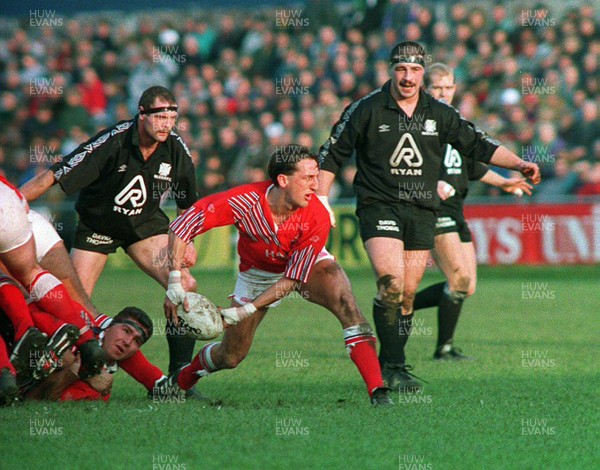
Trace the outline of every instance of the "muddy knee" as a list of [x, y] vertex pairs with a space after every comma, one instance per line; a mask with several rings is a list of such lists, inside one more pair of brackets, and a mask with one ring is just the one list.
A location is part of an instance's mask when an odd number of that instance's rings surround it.
[[401, 281], [396, 276], [390, 275], [384, 275], [377, 280], [377, 285], [378, 291], [377, 300], [382, 304], [389, 308], [397, 308], [401, 306], [403, 299], [403, 290]]

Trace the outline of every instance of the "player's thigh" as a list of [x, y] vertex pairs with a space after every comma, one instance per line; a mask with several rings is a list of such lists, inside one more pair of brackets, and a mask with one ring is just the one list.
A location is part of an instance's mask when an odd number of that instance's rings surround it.
[[473, 242], [462, 242], [463, 251], [465, 255], [465, 263], [468, 270], [469, 280], [470, 278], [468, 293], [469, 296], [474, 294], [476, 290], [477, 282], [477, 261], [475, 248]]
[[350, 281], [343, 269], [334, 259], [325, 259], [315, 264], [307, 281], [300, 286], [299, 291], [302, 297], [311, 302], [322, 306], [332, 312], [338, 319], [341, 323], [343, 328], [362, 323], [366, 321], [359, 309], [355, 298], [352, 292]]
[[0, 254], [0, 259], [13, 277], [25, 287], [29, 286], [35, 276], [42, 270], [38, 264], [36, 258], [35, 243], [32, 235], [25, 243], [9, 251]]
[[404, 277], [404, 243], [401, 239], [381, 237], [373, 237], [365, 241], [364, 245], [372, 267], [377, 279], [387, 275], [391, 275], [398, 279], [401, 285]]
[[469, 274], [469, 269], [467, 265], [466, 254], [458, 232], [450, 232], [435, 236], [435, 249], [434, 258], [438, 266], [449, 282], [450, 288], [463, 290], [466, 289], [465, 283], [468, 282]]
[[104, 253], [95, 252], [73, 248], [71, 251], [71, 260], [76, 273], [80, 280], [87, 297], [91, 297], [95, 286], [103, 270], [107, 260], [108, 255]]
[[146, 273], [162, 284], [166, 287], [169, 272], [168, 263], [168, 234], [159, 234], [138, 241], [127, 247], [126, 252], [138, 266]]

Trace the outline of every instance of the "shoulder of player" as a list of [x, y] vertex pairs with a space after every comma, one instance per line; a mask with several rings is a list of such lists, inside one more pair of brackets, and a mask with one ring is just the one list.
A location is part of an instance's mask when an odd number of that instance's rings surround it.
[[173, 131], [171, 131], [168, 140], [170, 144], [176, 151], [180, 151], [182, 154], [187, 155], [190, 159], [192, 158], [191, 153], [187, 145], [183, 140], [180, 135]]
[[316, 195], [313, 195], [310, 200], [305, 212], [309, 216], [316, 220], [320, 220], [325, 219], [329, 223], [330, 218], [329, 213], [323, 204]]
[[374, 109], [380, 106], [386, 102], [386, 99], [384, 91], [384, 87], [380, 87], [373, 90], [366, 95], [348, 105], [345, 109], [343, 115], [345, 116], [359, 118], [364, 115], [369, 113]]

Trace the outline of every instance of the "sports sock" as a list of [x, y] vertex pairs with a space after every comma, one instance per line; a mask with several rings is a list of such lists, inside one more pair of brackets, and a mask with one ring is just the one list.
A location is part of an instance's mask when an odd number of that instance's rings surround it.
[[30, 313], [31, 317], [36, 328], [37, 328], [42, 332], [47, 334], [49, 338], [63, 325], [66, 323], [61, 320], [57, 319], [55, 316], [50, 314], [43, 311], [37, 306], [34, 304], [31, 305]]
[[35, 326], [31, 318], [27, 304], [21, 290], [15, 285], [9, 282], [0, 284], [0, 307], [13, 325], [15, 333], [15, 342], [19, 340], [29, 328]]
[[399, 338], [400, 352], [397, 357], [397, 361], [389, 361], [398, 364], [405, 364], [406, 358], [404, 349], [409, 337], [412, 326], [412, 321], [414, 314], [412, 313], [409, 315], [401, 315], [399, 322]]
[[67, 323], [77, 326], [80, 330], [80, 336], [76, 344], [79, 346], [95, 338], [93, 333], [83, 317], [79, 313], [78, 308], [84, 308], [73, 302], [62, 283], [54, 276], [46, 271], [41, 271], [34, 279], [29, 288], [30, 297], [32, 302], [34, 302], [44, 311]]
[[164, 377], [162, 371], [148, 360], [142, 352], [138, 350], [134, 355], [123, 361], [119, 361], [119, 366], [133, 378], [138, 382], [144, 385], [148, 390], [152, 390], [157, 381]]
[[368, 389], [369, 396], [371, 396], [374, 390], [384, 386], [381, 371], [376, 352], [376, 339], [373, 334], [365, 333], [354, 334], [356, 327], [351, 327], [344, 330], [344, 334], [345, 344], [351, 359], [358, 369]]
[[5, 368], [8, 368], [12, 375], [16, 376], [16, 371], [14, 367], [10, 361], [7, 348], [5, 343], [2, 337], [0, 337], [0, 371]]
[[191, 362], [195, 345], [195, 340], [184, 335], [181, 330], [171, 322], [167, 323], [166, 335], [169, 351], [169, 374], [174, 372], [183, 365]]
[[219, 342], [206, 344], [201, 351], [197, 354], [189, 365], [181, 370], [177, 382], [183, 390], [187, 390], [193, 387], [199, 379], [213, 372], [219, 370], [213, 363], [211, 355], [211, 350], [216, 346], [222, 344]]
[[382, 367], [386, 363], [404, 363], [404, 353], [403, 349], [407, 339], [402, 337], [400, 330], [400, 321], [403, 316], [401, 315], [402, 307], [390, 308], [383, 305], [378, 299], [374, 299], [373, 304], [373, 316], [376, 329], [380, 344], [379, 362]]
[[449, 287], [446, 285], [438, 307], [438, 333], [437, 348], [447, 343], [451, 343], [459, 318], [463, 303], [467, 295], [467, 293], [463, 291], [450, 291]]
[[442, 282], [429, 286], [423, 289], [416, 294], [413, 307], [413, 311], [422, 309], [427, 308], [438, 306], [441, 300], [444, 290], [445, 282]]

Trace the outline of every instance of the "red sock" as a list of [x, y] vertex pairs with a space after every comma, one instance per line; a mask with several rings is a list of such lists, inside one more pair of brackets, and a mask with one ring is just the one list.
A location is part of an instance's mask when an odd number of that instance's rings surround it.
[[119, 362], [119, 366], [123, 368], [129, 375], [137, 381], [145, 386], [148, 390], [152, 389], [157, 381], [164, 377], [164, 375], [161, 370], [150, 362], [141, 351], [138, 350], [133, 356], [123, 361]]
[[13, 375], [16, 376], [16, 372], [11, 362], [10, 363], [8, 352], [4, 340], [0, 336], [0, 371], [5, 368], [8, 368]]
[[214, 364], [211, 357], [211, 352], [212, 348], [220, 344], [220, 342], [206, 344], [203, 348], [194, 358], [191, 364], [181, 370], [177, 381], [179, 385], [183, 390], [187, 390], [193, 387], [198, 381], [202, 377], [218, 370], [218, 369]]
[[80, 306], [72, 300], [64, 286], [55, 276], [46, 271], [42, 271], [34, 279], [29, 288], [31, 299], [34, 302], [44, 311], [67, 323], [72, 324], [80, 328], [80, 336], [76, 344], [80, 345], [94, 338], [93, 333], [84, 319], [79, 310]]
[[354, 362], [367, 386], [369, 396], [371, 396], [374, 390], [384, 386], [381, 370], [376, 351], [376, 338], [371, 334], [359, 334], [345, 338], [345, 343], [351, 359]]
[[45, 333], [50, 337], [63, 325], [66, 323], [58, 319], [54, 316], [41, 310], [39, 306], [35, 304], [30, 304], [30, 313], [31, 317], [36, 328]]
[[103, 400], [108, 402], [110, 395], [102, 396], [101, 393], [92, 388], [89, 384], [83, 381], [78, 380], [66, 388], [63, 392], [61, 396], [60, 401], [67, 401], [90, 400]]
[[19, 287], [11, 283], [7, 282], [0, 285], [0, 306], [12, 324], [15, 330], [15, 341], [18, 341], [29, 328], [34, 326], [25, 298]]

